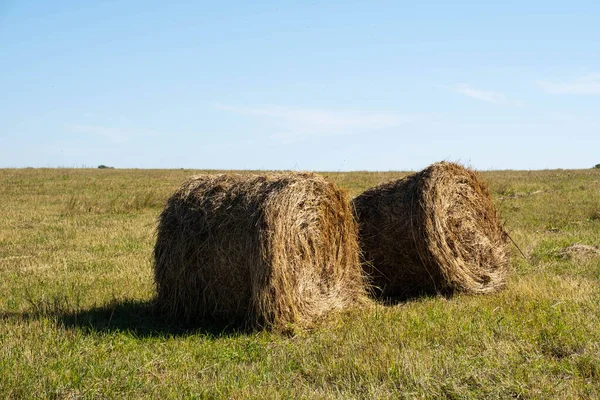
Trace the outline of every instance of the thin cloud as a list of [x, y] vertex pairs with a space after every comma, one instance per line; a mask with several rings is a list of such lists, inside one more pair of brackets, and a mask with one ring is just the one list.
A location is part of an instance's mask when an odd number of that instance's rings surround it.
[[72, 124], [66, 124], [65, 127], [69, 130], [73, 132], [97, 136], [103, 137], [115, 143], [121, 143], [126, 142], [130, 139], [123, 130], [118, 128], [114, 128], [99, 126], [88, 125]]
[[450, 87], [450, 89], [457, 93], [482, 101], [494, 103], [499, 104], [504, 104], [508, 102], [504, 94], [490, 91], [486, 91], [475, 88], [467, 84], [462, 83], [454, 86]]
[[568, 94], [591, 95], [600, 95], [600, 73], [593, 74], [589, 74], [575, 79], [571, 81], [561, 82], [536, 81], [539, 88], [548, 93], [553, 94]]
[[297, 141], [309, 135], [319, 134], [326, 135], [352, 134], [366, 130], [373, 130], [396, 127], [414, 119], [408, 116], [394, 113], [370, 112], [351, 112], [304, 108], [289, 107], [274, 105], [251, 107], [245, 107], [217, 104], [217, 109], [237, 114], [261, 119], [275, 126], [279, 132], [271, 137], [289, 141]]

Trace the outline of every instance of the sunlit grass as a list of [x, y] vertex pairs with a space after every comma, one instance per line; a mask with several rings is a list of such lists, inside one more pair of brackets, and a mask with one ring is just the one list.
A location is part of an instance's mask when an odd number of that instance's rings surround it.
[[[600, 170], [560, 171], [500, 171], [484, 173], [508, 230], [527, 258], [516, 251], [508, 289], [490, 296], [427, 297], [386, 307], [380, 304], [330, 317], [314, 330], [286, 336], [265, 332], [241, 333], [226, 327], [208, 326], [190, 330], [165, 324], [153, 315], [151, 304], [153, 293], [151, 253], [156, 219], [166, 199], [185, 178], [197, 172], [186, 170], [0, 170], [0, 346], [0, 398], [154, 397], [293, 398], [588, 398], [600, 397], [600, 257], [596, 254], [565, 251], [574, 244], [600, 245]], [[358, 173], [323, 173], [353, 195], [370, 186], [407, 173]]]

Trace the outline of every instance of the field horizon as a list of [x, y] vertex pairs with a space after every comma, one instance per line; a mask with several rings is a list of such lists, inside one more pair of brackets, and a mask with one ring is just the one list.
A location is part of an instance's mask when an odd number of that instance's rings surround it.
[[[0, 171], [7, 170], [107, 170], [130, 171], [195, 171], [211, 173], [226, 172], [239, 172], [243, 173], [252, 172], [260, 173], [281, 172], [297, 172], [330, 173], [411, 173], [419, 171], [419, 169], [401, 169], [379, 170], [324, 170], [302, 169], [231, 169], [209, 168], [160, 168], [124, 167], [101, 165], [99, 166], [83, 166], [79, 167], [75, 166], [71, 167], [67, 166], [43, 167], [0, 167]], [[480, 172], [539, 172], [562, 171], [568, 171], [577, 172], [600, 169], [600, 164], [586, 168], [563, 168], [559, 167], [535, 169], [519, 169], [501, 168], [479, 169], [472, 166], [459, 160], [438, 160], [457, 163], [471, 169]]]
[[[88, 168], [0, 168], [0, 202], [4, 219], [0, 220], [0, 397], [13, 398], [309, 398], [600, 398], [600, 169], [502, 170], [480, 171], [480, 176], [487, 182], [507, 230], [522, 252], [513, 247], [512, 270], [506, 289], [490, 295], [416, 298], [394, 304], [373, 303], [367, 307], [329, 316], [313, 329], [286, 335], [265, 331], [243, 332], [220, 324], [189, 328], [170, 325], [160, 320], [153, 312], [152, 250], [157, 218], [170, 194], [188, 177], [199, 173], [239, 172], [245, 174], [275, 171], [241, 170]], [[352, 197], [381, 182], [402, 177], [414, 171], [366, 171], [340, 172], [314, 171], [337, 183]]]

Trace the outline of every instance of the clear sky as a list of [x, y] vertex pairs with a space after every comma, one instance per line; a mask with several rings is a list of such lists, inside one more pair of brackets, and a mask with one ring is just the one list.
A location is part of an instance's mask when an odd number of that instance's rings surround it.
[[600, 1], [305, 1], [52, 1], [0, 0], [0, 167], [95, 167], [102, 164], [123, 168], [274, 169], [313, 170], [416, 170], [438, 160], [460, 161], [479, 169], [589, 168], [600, 162]]

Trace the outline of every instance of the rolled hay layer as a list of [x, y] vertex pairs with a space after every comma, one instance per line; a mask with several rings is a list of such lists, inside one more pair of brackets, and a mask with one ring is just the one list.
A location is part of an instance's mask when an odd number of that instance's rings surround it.
[[387, 297], [408, 297], [429, 293], [450, 294], [454, 292], [489, 293], [505, 286], [509, 266], [508, 237], [503, 228], [487, 187], [472, 170], [451, 162], [438, 162], [416, 174], [369, 189], [354, 199], [353, 203], [359, 226], [359, 237], [363, 258], [363, 266], [378, 294]]
[[357, 227], [350, 204], [343, 191], [317, 175], [305, 173], [291, 173], [267, 176], [230, 174], [197, 176], [184, 183], [169, 200], [160, 216], [154, 253], [155, 263], [154, 275], [157, 292], [156, 302], [159, 309], [169, 319], [187, 324], [194, 324], [207, 318], [222, 320], [252, 328], [263, 327], [288, 328], [290, 324], [308, 326], [330, 311], [344, 308], [365, 299], [364, 279], [359, 258]]

